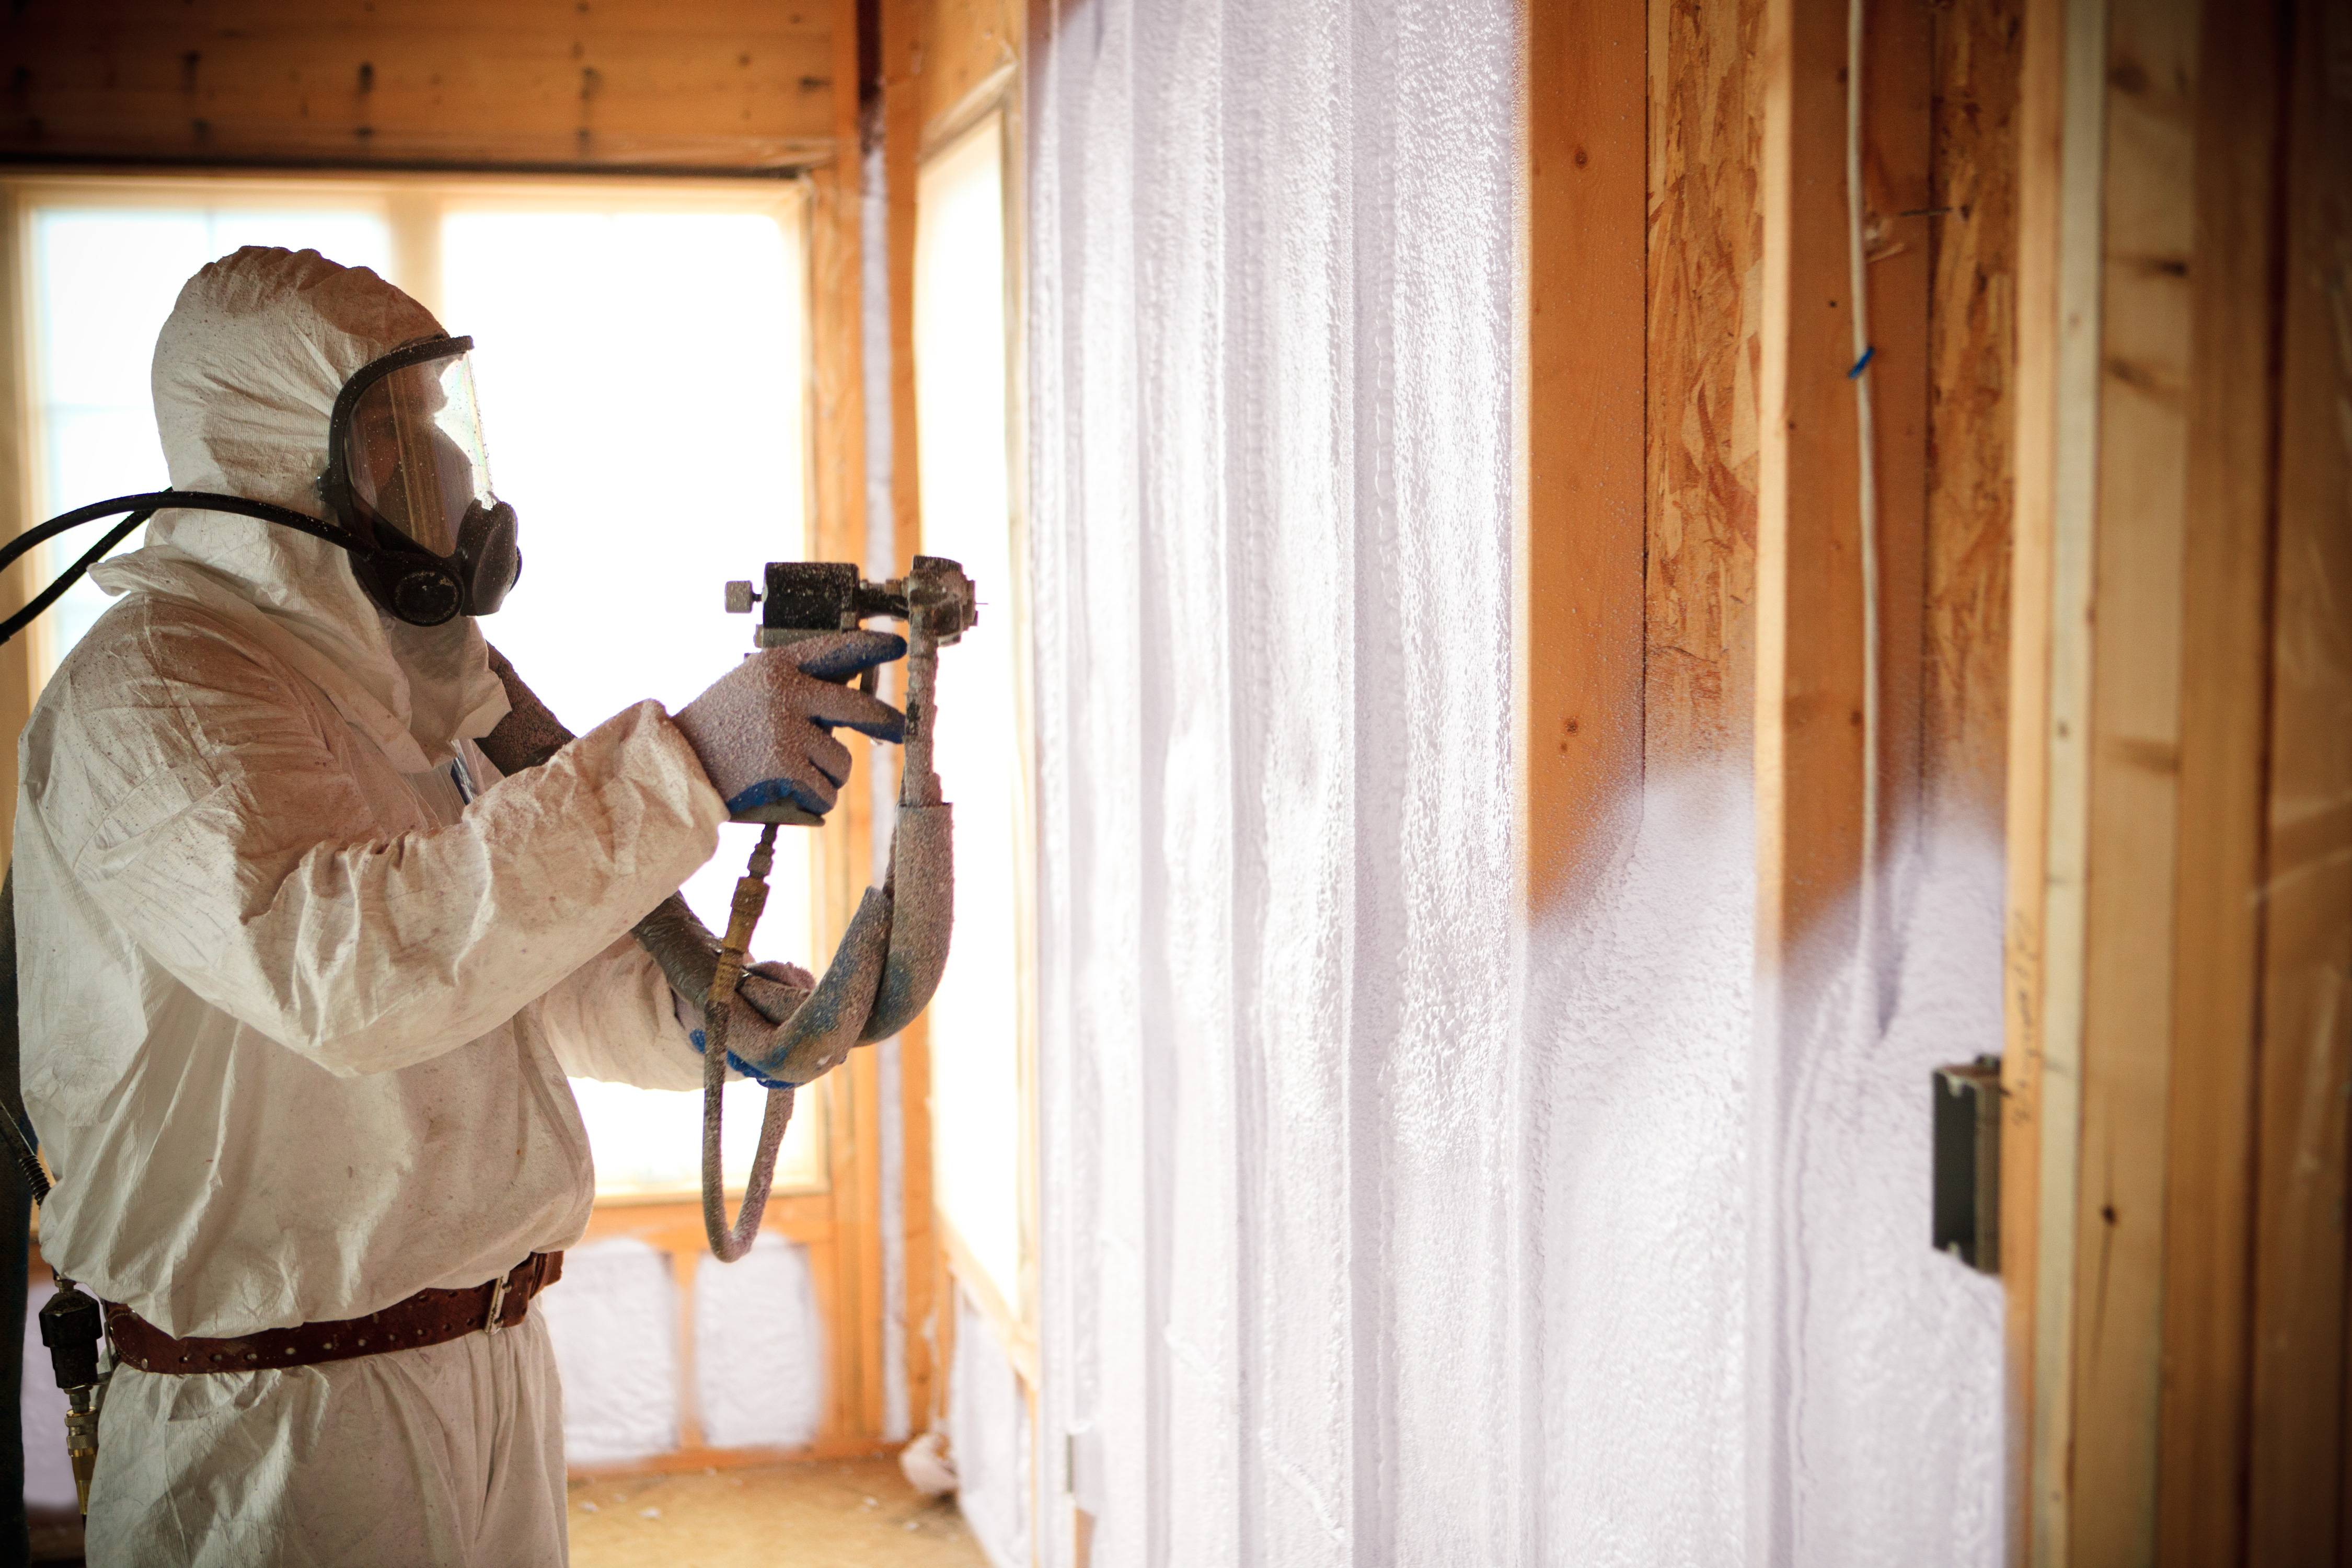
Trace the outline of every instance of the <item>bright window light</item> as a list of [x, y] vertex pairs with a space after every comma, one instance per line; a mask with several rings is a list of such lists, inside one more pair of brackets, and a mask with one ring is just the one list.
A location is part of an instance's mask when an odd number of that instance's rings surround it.
[[[204, 264], [249, 244], [304, 248], [391, 277], [392, 237], [381, 203], [217, 205], [192, 196], [184, 202], [143, 199], [137, 206], [72, 199], [34, 202], [29, 216], [36, 521], [107, 497], [163, 488], [168, 482], [152, 401], [151, 371], [156, 338], [183, 286]], [[105, 594], [86, 581], [76, 584], [35, 626], [34, 660], [42, 681], [110, 603]], [[109, 524], [98, 521], [40, 549], [35, 576], [43, 584], [95, 543]], [[143, 529], [120, 548], [137, 548]]]
[[[474, 363], [495, 487], [519, 510], [524, 574], [486, 631], [567, 726], [583, 732], [645, 697], [680, 708], [751, 649], [752, 621], [723, 613], [723, 584], [805, 553], [804, 266], [798, 205], [764, 197], [738, 210], [686, 210], [574, 197], [509, 202], [486, 195], [447, 210], [441, 224], [441, 319], [450, 331], [475, 337]], [[605, 1195], [692, 1190], [698, 1182], [700, 1098], [574, 1079]], [[812, 966], [808, 833], [784, 830], [755, 952]], [[724, 930], [730, 898], [758, 830], [729, 827], [715, 859], [687, 885], [688, 900], [714, 930]], [[778, 1165], [778, 1187], [823, 1185], [822, 1104], [803, 1096]], [[740, 1083], [730, 1089], [726, 1146], [730, 1181], [745, 1179], [764, 1091]]]
[[956, 816], [956, 916], [951, 957], [929, 1013], [937, 1205], [1008, 1302], [1021, 1310], [1022, 964], [1021, 921], [1013, 918], [1028, 832], [1019, 723], [1009, 447], [1002, 122], [995, 115], [925, 163], [919, 180], [914, 337], [920, 496], [925, 552], [959, 560], [975, 582], [982, 606], [979, 626], [940, 658], [937, 768]]
[[[436, 258], [439, 299], [425, 298], [450, 331], [471, 334], [494, 482], [519, 511], [526, 570], [513, 595], [483, 627], [568, 725], [583, 731], [644, 697], [682, 706], [751, 648], [752, 622], [723, 614], [723, 583], [805, 553], [805, 266], [798, 197], [785, 191], [714, 197], [409, 186], [396, 234], [387, 186], [216, 195], [192, 184], [185, 195], [158, 186], [26, 195], [35, 520], [85, 502], [166, 484], [149, 381], [156, 337], [183, 285], [202, 265], [249, 243], [310, 249], [425, 290], [397, 269], [399, 257]], [[575, 1080], [604, 1195], [683, 1194], [699, 1184], [699, 1096]], [[757, 952], [812, 966], [808, 835], [784, 831]], [[42, 680], [105, 608], [107, 595], [85, 582], [35, 625], [34, 660]], [[777, 1166], [779, 1190], [822, 1188], [826, 1175], [822, 1100], [803, 1096]], [[728, 828], [718, 857], [685, 889], [705, 921], [719, 929], [755, 832]], [[729, 1091], [728, 1170], [740, 1184], [756, 1141], [761, 1090], [740, 1083]], [[43, 552], [35, 574], [43, 583], [96, 540], [99, 523]]]

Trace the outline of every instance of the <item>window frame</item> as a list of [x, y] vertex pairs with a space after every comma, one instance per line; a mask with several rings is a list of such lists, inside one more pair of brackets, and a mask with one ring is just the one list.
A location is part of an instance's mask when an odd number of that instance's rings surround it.
[[[948, 1213], [934, 1201], [932, 1217], [946, 1278], [963, 1292], [992, 1328], [1033, 1405], [1039, 1385], [1040, 1210], [1037, 1042], [1036, 829], [1037, 777], [1034, 699], [1034, 634], [1029, 578], [1028, 437], [1026, 410], [1025, 233], [1017, 70], [1009, 65], [994, 73], [961, 102], [926, 127], [915, 171], [919, 205], [922, 173], [993, 121], [998, 125], [1003, 257], [1008, 554], [1014, 569], [1001, 603], [1012, 621], [1021, 817], [1013, 858], [1017, 1017], [1015, 1033], [1021, 1121], [1014, 1137], [1020, 1163], [1017, 1182], [1018, 1282], [1011, 1300], [961, 1234]], [[942, 1375], [951, 1358], [955, 1312], [952, 1299], [940, 1302]], [[912, 332], [914, 270], [911, 267], [908, 307]]]

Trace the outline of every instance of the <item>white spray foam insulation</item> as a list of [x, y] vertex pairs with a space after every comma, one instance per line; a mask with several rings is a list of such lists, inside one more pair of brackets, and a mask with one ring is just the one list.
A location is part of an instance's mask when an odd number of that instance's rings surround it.
[[1051, 16], [1031, 59], [1032, 507], [1037, 626], [1048, 1418], [1095, 1424], [1105, 1455], [1097, 1562], [1200, 1564], [1511, 1560], [1523, 1449], [1519, 1393], [1501, 1370], [1515, 1330], [1509, 697], [1512, 11], [1503, 3], [1343, 6], [1231, 2], [1069, 5]]
[[[1097, 1565], [1992, 1563], [2000, 1552], [1998, 1288], [1927, 1250], [1928, 1069], [1999, 1047], [1999, 859], [1968, 829], [1937, 831], [1912, 868], [1892, 1022], [1882, 1032], [1836, 1006], [1790, 1047], [1802, 1074], [1757, 1071], [1752, 805], [1745, 778], [1650, 780], [1631, 850], [1575, 912], [1528, 931], [1515, 916], [1510, 731], [1513, 10], [1507, 1], [1066, 0], [1046, 6], [1028, 59], [1031, 489], [1038, 759], [1044, 1465], [1048, 1507], [1066, 1490], [1065, 1433], [1089, 1427]], [[960, 1416], [960, 1467], [985, 1438]], [[1067, 1562], [1064, 1532], [1046, 1529], [1044, 1561]], [[1795, 1116], [1802, 1136], [1755, 1140]]]
[[1540, 1386], [1539, 1442], [1530, 1466], [1542, 1491], [1533, 1559], [1626, 1568], [1672, 1564], [1727, 1568], [1745, 1562], [1745, 1288], [1748, 1206], [1747, 1065], [1753, 1045], [1754, 909], [1753, 806], [1744, 777], [1653, 779], [1630, 852], [1580, 906], [1531, 932], [1523, 1003], [1530, 1091], [1528, 1171], [1529, 1378]]
[[814, 1285], [805, 1248], [763, 1231], [745, 1256], [730, 1265], [705, 1254], [697, 1264], [693, 1306], [697, 1405], [706, 1442], [715, 1447], [765, 1446], [797, 1447], [814, 1441], [822, 1417], [824, 1358]]
[[[564, 1393], [567, 1459], [576, 1465], [622, 1462], [674, 1451], [679, 1446], [681, 1366], [677, 1288], [671, 1257], [636, 1239], [621, 1237], [568, 1251], [563, 1279], [533, 1304], [546, 1313]], [[703, 1256], [696, 1266], [693, 1310], [695, 1405], [710, 1447], [798, 1446], [813, 1440], [820, 1421], [824, 1389], [823, 1330], [804, 1249], [764, 1232], [743, 1260], [728, 1266]]]
[[950, 1374], [949, 1451], [956, 1468], [958, 1507], [993, 1568], [1030, 1568], [1031, 1555], [1031, 1436], [1027, 1404], [1013, 1365], [998, 1345], [989, 1321], [961, 1289], [955, 1290], [955, 1345]]
[[1837, 963], [1818, 1024], [1796, 1041], [1797, 1071], [1785, 1075], [1771, 1238], [1780, 1255], [1780, 1300], [1750, 1303], [1750, 1322], [1775, 1325], [1772, 1417], [1786, 1479], [1765, 1521], [1751, 1521], [1751, 1556], [1760, 1532], [1775, 1561], [1822, 1565], [1999, 1563], [2003, 1543], [2002, 1295], [1997, 1282], [1927, 1247], [1931, 1177], [1930, 1075], [1935, 1068], [2000, 1051], [2004, 863], [1996, 839], [1964, 822], [1935, 824], [1921, 850], [1889, 870], [1903, 897], [1883, 1032], [1867, 1026], [1855, 962]]
[[632, 1460], [670, 1451], [678, 1447], [679, 1365], [677, 1289], [668, 1255], [634, 1238], [612, 1238], [567, 1251], [562, 1279], [532, 1303], [532, 1311], [544, 1311], [563, 1390], [566, 1458], [572, 1464], [599, 1464]]

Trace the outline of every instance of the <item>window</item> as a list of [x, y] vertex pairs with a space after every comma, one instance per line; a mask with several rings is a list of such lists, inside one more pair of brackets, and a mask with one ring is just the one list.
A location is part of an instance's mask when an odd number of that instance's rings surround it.
[[[722, 613], [724, 581], [758, 576], [761, 563], [806, 553], [805, 270], [802, 201], [793, 186], [519, 185], [489, 182], [187, 181], [21, 184], [15, 186], [26, 257], [34, 519], [91, 500], [166, 483], [148, 383], [155, 337], [184, 282], [204, 263], [249, 243], [314, 248], [336, 260], [370, 267], [420, 298], [453, 332], [470, 334], [496, 486], [520, 512], [526, 575], [486, 631], [572, 729], [583, 731], [644, 696], [682, 705], [751, 647], [751, 623]], [[600, 1197], [683, 1196], [698, 1185], [700, 1096], [574, 1081], [596, 1153]], [[783, 835], [757, 951], [812, 964], [807, 834]], [[825, 1184], [824, 1097], [803, 1095], [778, 1165], [780, 1192]], [[107, 607], [104, 594], [83, 583], [36, 626], [38, 679]], [[719, 855], [685, 889], [705, 921], [720, 928], [751, 835], [730, 827]], [[756, 1141], [760, 1089], [745, 1083], [730, 1089], [729, 1171], [740, 1183]], [[89, 530], [44, 552], [42, 581], [92, 543]]]
[[[961, 561], [980, 588], [981, 623], [940, 663], [938, 767], [957, 816], [957, 916], [950, 960], [930, 1011], [933, 1141], [938, 1206], [968, 1269], [976, 1268], [1013, 1317], [1025, 1318], [1024, 1150], [1030, 1136], [1026, 1075], [1029, 813], [1018, 615], [1020, 603], [1012, 466], [1003, 116], [996, 112], [926, 159], [919, 179], [914, 306], [918, 445], [924, 550]], [[1008, 893], [1020, 918], [1005, 919]]]
[[[208, 196], [200, 187], [167, 202], [147, 193], [32, 200], [26, 206], [33, 405], [36, 520], [104, 497], [163, 487], [167, 482], [151, 397], [150, 373], [156, 338], [184, 283], [205, 262], [247, 245], [312, 247], [335, 258], [391, 276], [392, 235], [381, 203], [327, 191], [247, 192]], [[107, 605], [106, 595], [84, 581], [33, 626], [35, 668], [42, 680]], [[45, 581], [94, 542], [85, 532], [42, 547], [37, 576]]]
[[[566, 725], [582, 732], [643, 696], [681, 707], [751, 647], [752, 623], [723, 613], [723, 583], [759, 576], [763, 562], [805, 555], [804, 266], [797, 202], [745, 210], [584, 202], [572, 194], [489, 193], [451, 195], [439, 222], [442, 320], [476, 338], [475, 365], [495, 479], [521, 519], [525, 577], [487, 630]], [[600, 1194], [692, 1193], [699, 1183], [700, 1097], [574, 1081], [594, 1139]], [[782, 833], [755, 951], [811, 964], [808, 834]], [[727, 827], [715, 858], [688, 882], [685, 895], [708, 924], [719, 931], [758, 829]], [[822, 1110], [814, 1095], [802, 1097], [776, 1173], [780, 1190], [823, 1184]], [[730, 1180], [741, 1183], [756, 1142], [761, 1089], [730, 1086], [726, 1142]]]

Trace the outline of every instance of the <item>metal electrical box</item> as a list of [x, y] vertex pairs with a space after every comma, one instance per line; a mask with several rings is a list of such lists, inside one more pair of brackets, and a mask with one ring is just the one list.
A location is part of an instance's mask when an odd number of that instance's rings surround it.
[[2001, 1106], [2000, 1058], [1987, 1055], [1969, 1064], [1937, 1068], [1933, 1075], [1933, 1247], [1985, 1273], [1997, 1274], [2000, 1267], [1999, 1231]]

